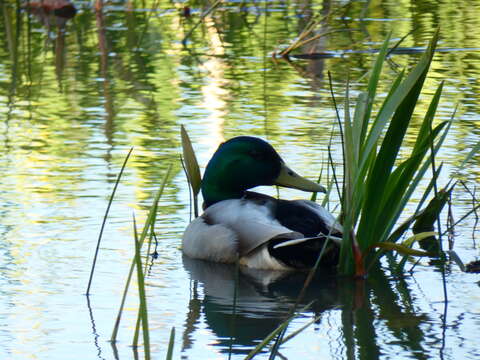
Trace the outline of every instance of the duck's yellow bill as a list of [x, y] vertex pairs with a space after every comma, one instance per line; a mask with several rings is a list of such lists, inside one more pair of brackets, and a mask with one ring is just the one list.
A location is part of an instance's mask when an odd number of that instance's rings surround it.
[[311, 192], [319, 192], [326, 193], [326, 189], [322, 186], [299, 175], [292, 170], [284, 164], [283, 164], [279, 175], [273, 184], [277, 185]]

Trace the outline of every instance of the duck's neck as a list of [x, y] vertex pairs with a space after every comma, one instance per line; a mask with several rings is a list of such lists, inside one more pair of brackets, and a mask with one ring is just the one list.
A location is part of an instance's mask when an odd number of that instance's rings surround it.
[[202, 179], [202, 193], [204, 200], [204, 206], [205, 208], [216, 203], [224, 200], [235, 199], [239, 199], [243, 197], [246, 189], [234, 185], [230, 183], [219, 183], [215, 181], [208, 181], [209, 179]]

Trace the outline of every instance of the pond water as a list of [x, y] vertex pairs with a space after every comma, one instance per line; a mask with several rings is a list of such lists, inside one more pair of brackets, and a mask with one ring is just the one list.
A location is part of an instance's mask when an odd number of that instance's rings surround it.
[[[109, 342], [134, 250], [132, 212], [141, 224], [170, 164], [174, 167], [159, 205], [156, 229], [159, 258], [143, 260], [151, 263], [146, 281], [152, 358], [165, 359], [171, 328], [176, 327], [173, 359], [241, 359], [285, 319], [300, 290], [304, 274], [276, 274], [240, 269], [235, 291], [235, 268], [184, 259], [180, 251], [181, 235], [189, 220], [188, 186], [179, 161], [181, 123], [188, 129], [202, 169], [220, 142], [236, 135], [256, 135], [268, 140], [299, 173], [314, 179], [325, 161], [332, 125], [336, 123], [328, 82], [329, 71], [338, 103], [342, 103], [348, 76], [353, 97], [364, 89], [375, 51], [391, 30], [394, 41], [415, 30], [401, 45], [413, 51], [392, 55], [384, 71], [378, 97], [383, 98], [397, 72], [414, 65], [420, 55], [412, 49], [423, 49], [437, 27], [441, 29], [440, 41], [411, 130], [413, 135], [440, 80], [446, 84], [435, 121], [449, 119], [458, 105], [450, 136], [438, 159], [446, 163], [441, 183], [445, 185], [457, 166], [480, 138], [480, 3], [469, 1], [289, 1], [223, 2], [194, 29], [183, 47], [182, 41], [211, 4], [202, 2], [187, 3], [139, 0], [130, 2], [75, 2], [78, 14], [69, 20], [43, 16], [38, 9], [30, 12], [19, 2], [2, 2], [0, 62], [0, 148], [0, 359], [130, 359], [136, 356], [131, 347], [138, 305], [135, 285], [127, 301], [115, 350]], [[422, 259], [411, 274], [400, 280], [380, 271], [362, 284], [339, 278], [317, 278], [300, 305], [316, 300], [310, 308], [302, 310], [289, 327], [287, 335], [315, 320], [309, 327], [280, 347], [280, 359], [479, 359], [480, 293], [478, 274], [465, 274], [452, 262], [445, 272], [446, 303], [441, 271]], [[297, 55], [333, 51], [335, 56], [318, 59], [273, 60], [272, 53], [286, 48], [314, 17], [320, 20], [314, 32], [329, 33], [293, 52]], [[457, 220], [472, 208], [472, 196], [480, 171], [478, 155], [459, 176], [470, 190], [458, 185], [453, 196], [453, 213]], [[134, 149], [118, 188], [105, 229], [89, 300], [84, 296], [100, 226], [117, 175], [130, 146]], [[453, 247], [466, 264], [479, 256], [475, 216], [469, 216], [457, 227]], [[310, 195], [283, 188], [280, 193], [283, 198], [301, 198]], [[335, 163], [340, 162], [340, 137], [334, 136], [332, 148]], [[233, 315], [233, 292], [238, 294]], [[268, 350], [256, 358], [268, 359]], [[265, 193], [275, 194], [275, 190], [264, 188]], [[335, 212], [335, 198], [329, 206]]]

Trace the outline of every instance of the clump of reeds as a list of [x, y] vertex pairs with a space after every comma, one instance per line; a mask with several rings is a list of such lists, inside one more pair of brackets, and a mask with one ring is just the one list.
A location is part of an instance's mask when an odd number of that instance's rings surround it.
[[[409, 255], [430, 255], [428, 253], [410, 249], [412, 243], [434, 235], [431, 231], [422, 232], [398, 245], [398, 242], [410, 226], [424, 215], [426, 211], [421, 207], [434, 188], [434, 199], [452, 189], [446, 189], [442, 192], [436, 188], [436, 179], [441, 168], [435, 168], [435, 156], [447, 135], [451, 122], [446, 120], [434, 126], [433, 121], [442, 89], [443, 83], [439, 85], [424, 116], [413, 147], [409, 156], [400, 160], [399, 156], [405, 135], [410, 123], [432, 59], [438, 38], [438, 31], [433, 37], [427, 49], [417, 64], [406, 76], [403, 70], [393, 82], [391, 88], [376, 114], [372, 112], [383, 63], [387, 57], [389, 36], [385, 41], [376, 59], [370, 74], [367, 91], [359, 94], [353, 116], [349, 113], [350, 101], [347, 89], [344, 119], [341, 125], [343, 145], [344, 171], [340, 221], [345, 229], [339, 266], [339, 273], [365, 275], [365, 264], [368, 269], [385, 251], [392, 250]], [[413, 193], [418, 190], [419, 183], [424, 180], [429, 169], [433, 171], [432, 182], [427, 187], [415, 214], [399, 225], [398, 223]], [[434, 219], [436, 219], [444, 204], [434, 208]]]

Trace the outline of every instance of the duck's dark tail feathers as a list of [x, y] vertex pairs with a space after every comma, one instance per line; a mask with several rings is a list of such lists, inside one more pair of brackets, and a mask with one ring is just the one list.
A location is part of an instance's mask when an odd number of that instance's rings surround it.
[[287, 239], [277, 238], [270, 241], [268, 248], [270, 255], [283, 263], [287, 266], [298, 269], [308, 269], [314, 266], [323, 248], [325, 247], [318, 267], [334, 270], [339, 261], [340, 247], [337, 241], [330, 239], [323, 235], [317, 237], [298, 239]]

